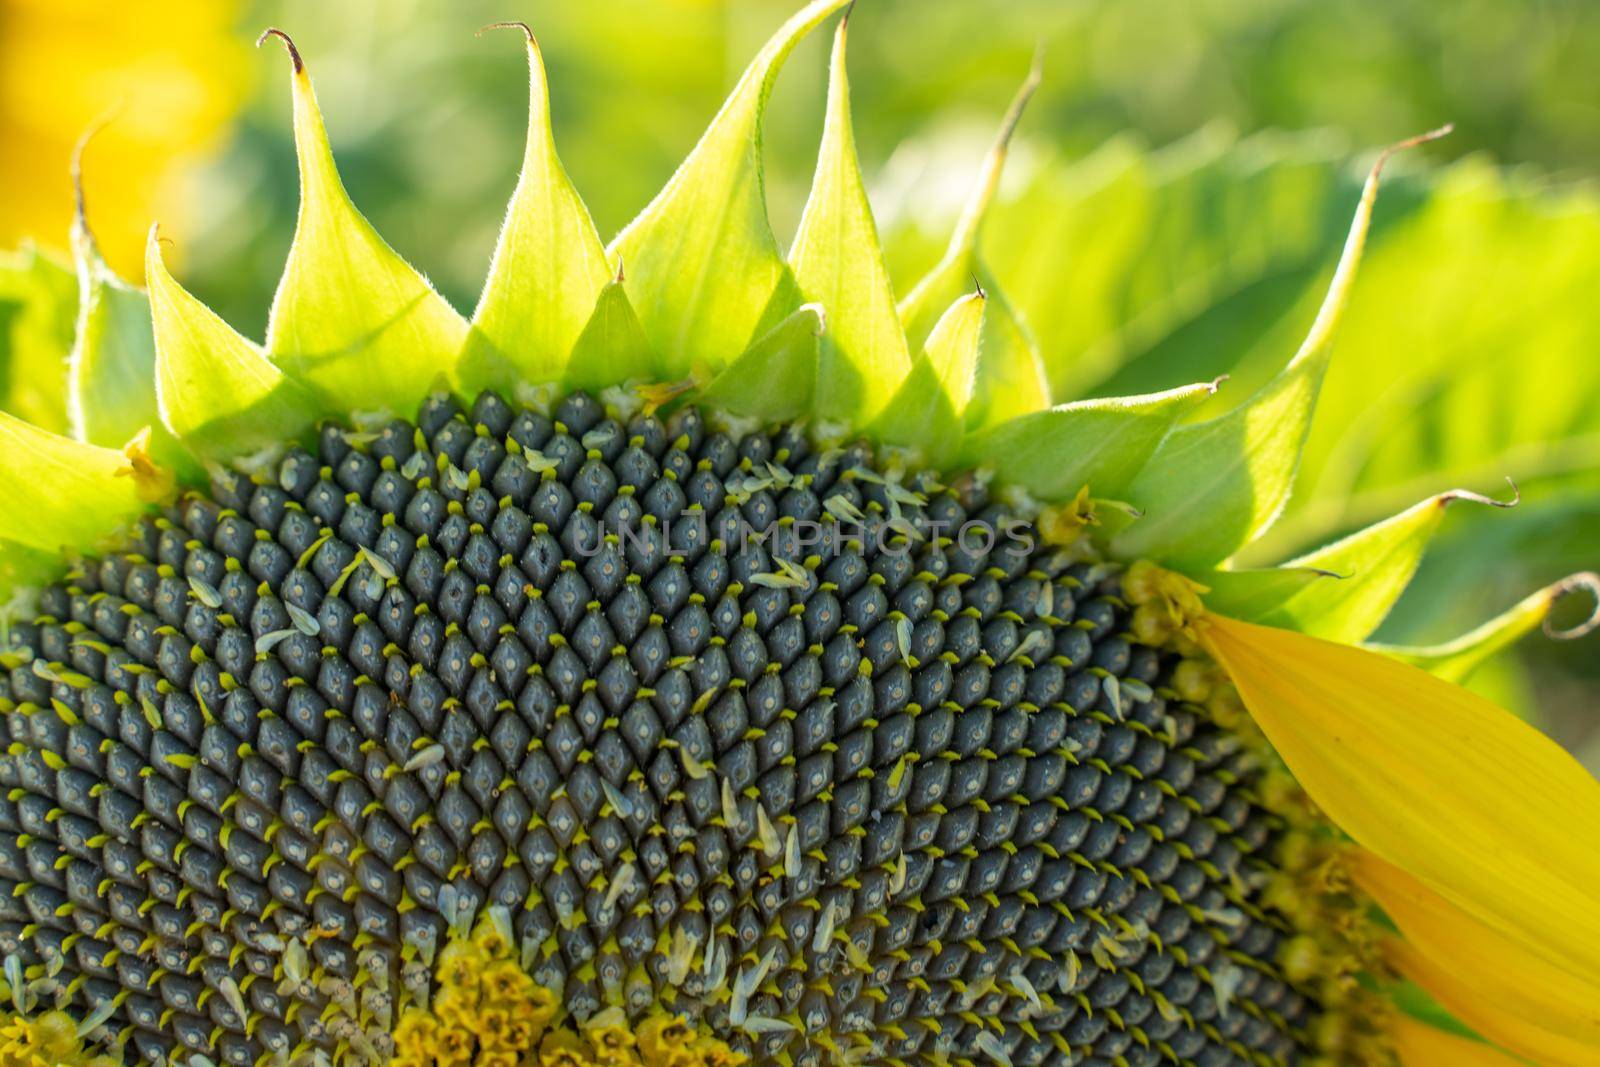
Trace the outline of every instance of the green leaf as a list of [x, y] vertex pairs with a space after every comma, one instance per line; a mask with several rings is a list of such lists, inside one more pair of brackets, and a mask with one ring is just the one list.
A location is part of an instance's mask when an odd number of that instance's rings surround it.
[[859, 427], [883, 408], [909, 371], [911, 359], [856, 153], [850, 110], [850, 93], [845, 58], [848, 17], [839, 24], [832, 55], [827, 116], [816, 173], [789, 260], [801, 292], [827, 309], [830, 329], [823, 339], [814, 412], [823, 419], [841, 419]]
[[809, 304], [802, 307], [761, 338], [702, 390], [700, 396], [703, 403], [739, 415], [777, 422], [798, 417], [813, 409], [813, 392], [819, 379], [819, 340], [825, 330], [825, 317], [820, 304]]
[[971, 436], [963, 448], [963, 463], [993, 469], [1003, 482], [1019, 485], [1044, 500], [1067, 500], [1087, 485], [1101, 498], [1121, 495], [1168, 435], [1175, 422], [1214, 393], [1219, 385], [1215, 381], [1143, 396], [1080, 401], [1022, 415]]
[[1600, 626], [1600, 575], [1586, 571], [1555, 582], [1469, 632], [1447, 642], [1429, 646], [1408, 646], [1373, 643], [1369, 647], [1386, 653], [1451, 682], [1462, 682], [1479, 665], [1514, 643], [1540, 625], [1550, 628], [1550, 615], [1556, 604], [1575, 591], [1586, 591], [1595, 599], [1595, 608], [1584, 622], [1565, 631], [1550, 631], [1558, 638], [1573, 639], [1583, 636]]
[[191, 477], [199, 472], [193, 458], [165, 427], [160, 416], [154, 371], [155, 351], [149, 302], [145, 292], [120, 279], [103, 259], [89, 230], [80, 203], [73, 227], [74, 254], [80, 289], [76, 336], [70, 360], [68, 410], [74, 439], [109, 448], [121, 448], [136, 440], [154, 461]]
[[767, 307], [788, 273], [766, 215], [761, 146], [762, 115], [770, 89], [785, 59], [804, 36], [850, 0], [814, 0], [777, 31], [748, 68], [705, 134], [654, 201], [613, 242], [609, 251], [627, 267], [629, 292], [647, 333], [661, 354], [664, 378], [685, 378], [698, 363], [716, 370], [747, 347], [763, 318], [776, 323], [793, 307], [775, 314]]
[[531, 85], [527, 143], [520, 175], [500, 236], [487, 281], [475, 313], [460, 372], [463, 388], [470, 391], [490, 385], [506, 389], [519, 381], [539, 383], [558, 381], [601, 292], [614, 275], [594, 223], [557, 155], [552, 129], [548, 84], [537, 42], [526, 24], [506, 24], [526, 33]]
[[983, 173], [956, 226], [942, 260], [915, 285], [897, 309], [911, 347], [923, 345], [944, 310], [977, 282], [992, 299], [983, 340], [983, 358], [977, 370], [973, 399], [964, 419], [970, 428], [979, 429], [1048, 407], [1051, 399], [1042, 360], [1027, 328], [988, 269], [980, 251], [980, 235], [998, 190], [1011, 140], [1025, 108], [1042, 79], [1038, 62], [1014, 99], [984, 165]]
[[873, 424], [872, 434], [888, 444], [919, 450], [931, 465], [940, 466], [959, 451], [963, 434], [962, 416], [972, 396], [974, 374], [978, 363], [986, 299], [982, 292], [965, 296], [953, 304], [937, 324], [901, 386]]
[[66, 265], [27, 242], [15, 252], [0, 254], [0, 408], [43, 428], [62, 433], [67, 430], [66, 385], [68, 378], [68, 356], [74, 340], [78, 287], [74, 272]]
[[155, 353], [154, 381], [162, 420], [168, 430], [199, 456], [218, 460], [295, 440], [312, 425], [319, 411], [313, 398], [275, 366], [258, 347], [235, 332], [223, 320], [179, 285], [163, 263], [157, 227], [152, 228], [147, 246], [146, 271]]
[[295, 236], [273, 303], [265, 347], [280, 368], [311, 387], [337, 411], [385, 408], [407, 412], [443, 378], [452, 381], [467, 331], [467, 325], [422, 276], [387, 245], [349, 199], [336, 170], [324, 124], [305, 65], [287, 36], [269, 29], [284, 41], [291, 55], [295, 145], [300, 169], [300, 205]]
[[1129, 491], [1130, 502], [1146, 511], [1146, 518], [1116, 537], [1114, 551], [1129, 557], [1151, 558], [1182, 566], [1215, 564], [1256, 538], [1276, 520], [1288, 500], [1324, 374], [1329, 363], [1334, 333], [1348, 300], [1367, 235], [1383, 165], [1393, 151], [1435, 136], [1437, 132], [1398, 145], [1381, 154], [1369, 174], [1329, 289], [1308, 334], [1288, 366], [1239, 408], [1208, 422], [1179, 428], [1163, 443]]
[[34, 427], [8, 414], [0, 413], [0, 497], [7, 505], [0, 509], [0, 539], [52, 553], [64, 547], [86, 549], [144, 509], [137, 480], [129, 475], [130, 461], [121, 451], [81, 442]]
[[1207, 608], [1220, 614], [1247, 621], [1264, 623], [1286, 603], [1314, 586], [1342, 580], [1342, 576], [1333, 572], [1284, 566], [1276, 568], [1200, 571], [1190, 575], [1208, 590], [1203, 599]]
[[618, 279], [604, 287], [575, 345], [566, 370], [566, 385], [596, 393], [611, 387], [652, 377], [655, 360], [652, 348], [624, 290], [624, 283]]

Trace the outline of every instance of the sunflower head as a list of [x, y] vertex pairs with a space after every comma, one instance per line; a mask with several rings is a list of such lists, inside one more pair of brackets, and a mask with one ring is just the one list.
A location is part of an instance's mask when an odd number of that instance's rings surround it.
[[[557, 159], [537, 41], [525, 25], [533, 106], [524, 165], [478, 307], [464, 319], [382, 241], [342, 189], [305, 60], [280, 30], [290, 60], [301, 213], [264, 344], [242, 337], [174, 280], [152, 228], [141, 292], [77, 243], [84, 297], [68, 384], [70, 437], [0, 412], [0, 575], [14, 598], [1, 648], [0, 942], [10, 1005], [0, 1053], [21, 1062], [682, 1067], [760, 1063], [1388, 1064], [1591, 1062], [1600, 1042], [1600, 785], [1533, 730], [1444, 681], [1540, 622], [1576, 577], [1438, 650], [1360, 648], [1402, 590], [1448, 503], [1478, 495], [1450, 491], [1282, 567], [1232, 566], [1284, 507], [1389, 153], [1375, 163], [1311, 334], [1270, 382], [1216, 419], [1189, 418], [1220, 380], [1139, 396], [1054, 402], [1031, 333], [987, 269], [978, 240], [1034, 76], [1018, 96], [941, 262], [898, 302], [885, 269], [851, 134], [844, 20], [838, 25], [816, 182], [787, 253], [767, 224], [760, 147], [764, 104], [786, 56], [846, 2], [815, 0], [776, 32], [662, 193], [607, 246]], [[1421, 985], [1475, 1038], [1416, 1022], [1395, 993]]]

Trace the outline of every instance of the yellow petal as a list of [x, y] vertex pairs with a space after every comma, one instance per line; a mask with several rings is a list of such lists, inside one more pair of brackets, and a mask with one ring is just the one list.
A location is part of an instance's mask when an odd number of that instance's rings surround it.
[[[1413, 947], [1396, 938], [1384, 943], [1384, 956], [1391, 967], [1429, 991], [1441, 1005], [1483, 1037], [1509, 1052], [1531, 1059], [1543, 1067], [1591, 1067], [1600, 1061], [1600, 1047], [1544, 1029], [1527, 1016], [1495, 1006], [1485, 994], [1478, 981], [1485, 976], [1450, 963], [1427, 958]], [[1443, 1059], [1431, 1062], [1442, 1065], [1455, 1064], [1456, 1060]]]
[[1250, 713], [1312, 799], [1350, 836], [1383, 859], [1405, 870], [1453, 903], [1591, 982], [1600, 982], [1600, 784], [1559, 746], [1507, 712], [1471, 693], [1386, 656], [1300, 634], [1209, 615], [1198, 626], [1199, 639], [1233, 679]]
[[1402, 1067], [1525, 1067], [1517, 1061], [1486, 1044], [1449, 1034], [1407, 1016], [1398, 1015], [1390, 1026], [1395, 1051]]
[[171, 470], [160, 465], [153, 457], [150, 450], [153, 428], [147, 425], [136, 431], [122, 449], [126, 463], [116, 472], [116, 476], [132, 479], [140, 500], [146, 504], [167, 503], [176, 491], [176, 479]]
[[[1381, 906], [1406, 939], [1406, 961], [1419, 956], [1426, 965], [1419, 969], [1403, 966], [1400, 972], [1436, 995], [1466, 1024], [1511, 1046], [1492, 1032], [1485, 1010], [1519, 1017], [1591, 1049], [1592, 1062], [1600, 1062], [1600, 986], [1531, 952], [1523, 944], [1478, 921], [1396, 867], [1367, 852], [1353, 849], [1349, 859], [1355, 882]], [[1469, 982], [1472, 996], [1454, 1002], [1431, 980], [1440, 967], [1457, 981]]]

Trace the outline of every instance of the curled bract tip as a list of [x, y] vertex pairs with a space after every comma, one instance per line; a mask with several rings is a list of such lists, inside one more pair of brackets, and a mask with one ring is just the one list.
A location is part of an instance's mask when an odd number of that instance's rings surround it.
[[162, 235], [160, 221], [152, 222], [147, 237], [147, 249], [153, 249], [156, 255], [160, 255], [162, 246], [175, 246], [173, 238]]
[[811, 302], [801, 306], [800, 311], [809, 311], [816, 316], [816, 324], [814, 330], [816, 336], [820, 337], [827, 333], [828, 324], [827, 311], [823, 304], [819, 302]]
[[529, 45], [536, 45], [536, 38], [529, 24], [519, 20], [492, 22], [476, 30], [476, 36], [482, 36], [493, 30], [514, 29], [522, 31]]
[[270, 38], [275, 37], [282, 41], [292, 61], [294, 72], [299, 74], [304, 72], [304, 63], [301, 55], [292, 38], [284, 31], [275, 27], [268, 27], [258, 38], [256, 44], [258, 48]]
[[1556, 603], [1574, 592], [1587, 591], [1593, 599], [1594, 603], [1590, 613], [1584, 620], [1571, 627], [1563, 628], [1556, 627], [1547, 616], [1543, 624], [1546, 635], [1557, 640], [1576, 640], [1600, 629], [1600, 572], [1578, 572], [1550, 586], [1549, 601], [1552, 609]]
[[1502, 509], [1514, 508], [1520, 504], [1520, 490], [1514, 480], [1507, 476], [1507, 480], [1512, 492], [1512, 499], [1503, 501], [1466, 489], [1454, 489], [1441, 494], [1435, 499], [1438, 505], [1443, 507], [1458, 500], [1462, 500]]
[[1371, 176], [1376, 178], [1391, 156], [1402, 151], [1441, 139], [1454, 131], [1454, 123], [1447, 123], [1439, 127], [1389, 145], [1382, 150], [1372, 167]]
[[83, 159], [89, 145], [121, 112], [124, 102], [119, 100], [95, 118], [83, 131], [75, 143], [69, 163], [69, 173], [74, 195], [74, 230], [83, 236], [92, 239], [87, 220]]

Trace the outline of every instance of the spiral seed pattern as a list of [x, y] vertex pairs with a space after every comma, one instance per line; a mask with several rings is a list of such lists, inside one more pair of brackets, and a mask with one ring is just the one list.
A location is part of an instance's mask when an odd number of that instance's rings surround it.
[[1178, 658], [1133, 641], [1115, 571], [1021, 541], [976, 479], [949, 488], [926, 474], [892, 478], [865, 445], [821, 451], [796, 426], [738, 436], [714, 430], [698, 410], [620, 420], [580, 392], [543, 414], [484, 393], [466, 414], [445, 397], [372, 433], [325, 426], [315, 452], [290, 451], [267, 478], [226, 471], [46, 592], [36, 618], [14, 626], [1, 682], [0, 945], [31, 996], [126, 1035], [130, 1062], [202, 1052], [220, 1062], [384, 1062], [392, 1020], [424, 988], [439, 943], [494, 905], [508, 909], [525, 968], [581, 1018], [615, 1005], [638, 1017], [669, 1003], [763, 1062], [934, 1062], [1110, 1065], [1296, 1063], [1320, 1010], [1274, 964], [1289, 925], [1259, 902], [1279, 826], [1253, 799], [1254, 768], [1243, 747], [1167, 686]]

